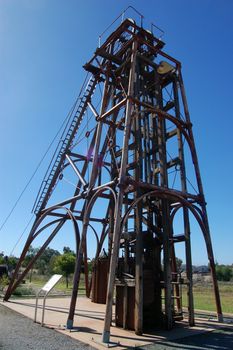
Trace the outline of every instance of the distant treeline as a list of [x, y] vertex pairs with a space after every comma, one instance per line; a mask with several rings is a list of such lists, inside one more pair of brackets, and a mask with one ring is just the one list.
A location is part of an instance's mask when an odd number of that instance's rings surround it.
[[[63, 255], [58, 251], [48, 247], [43, 253], [37, 260], [33, 267], [39, 275], [50, 275], [55, 272], [59, 272], [68, 277], [74, 271], [75, 261], [75, 252], [68, 247], [63, 247]], [[233, 265], [227, 265], [216, 263], [216, 267], [217, 279], [220, 281], [229, 281], [233, 280]], [[11, 272], [15, 267], [19, 259], [14, 256], [6, 257], [3, 252], [0, 255], [0, 265], [6, 264]], [[23, 263], [23, 267], [26, 267], [30, 261], [37, 253], [40, 248], [35, 248], [31, 246], [30, 247], [26, 256]], [[207, 273], [210, 271], [209, 266], [204, 265], [200, 266], [193, 266], [193, 273]], [[177, 270], [180, 272], [185, 271], [185, 264], [183, 264], [182, 260], [176, 257]]]

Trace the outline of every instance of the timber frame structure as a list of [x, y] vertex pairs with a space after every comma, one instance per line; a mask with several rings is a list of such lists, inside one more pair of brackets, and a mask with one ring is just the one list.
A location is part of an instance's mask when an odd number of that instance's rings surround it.
[[[95, 256], [96, 263], [104, 248], [107, 264], [106, 309], [103, 333], [103, 342], [108, 343], [110, 339], [110, 328], [112, 320], [112, 311], [115, 287], [118, 325], [124, 328], [133, 328], [137, 334], [142, 334], [147, 325], [163, 325], [168, 329], [172, 328], [175, 320], [182, 316], [180, 288], [181, 280], [177, 271], [175, 253], [175, 245], [183, 241], [186, 258], [186, 279], [188, 300], [188, 319], [190, 326], [194, 325], [191, 244], [190, 238], [191, 228], [190, 214], [192, 214], [199, 225], [205, 241], [212, 276], [218, 319], [222, 320], [222, 313], [203, 189], [181, 70], [181, 63], [163, 51], [164, 43], [151, 32], [143, 28], [141, 15], [139, 25], [133, 19], [125, 19], [96, 50], [91, 60], [84, 65], [88, 78], [72, 111], [38, 194], [34, 208], [36, 217], [4, 299], [8, 300], [12, 293], [32, 267], [35, 262], [56, 235], [67, 222], [72, 222], [75, 234], [77, 255], [70, 308], [67, 323], [67, 328], [72, 328], [82, 265], [84, 261], [86, 292], [88, 298], [93, 291], [93, 284], [98, 284], [98, 278], [89, 280], [87, 265], [88, 249], [88, 237], [92, 231], [97, 242]], [[43, 230], [50, 233], [35, 257], [34, 256], [18, 279], [18, 272], [30, 246]], [[64, 197], [68, 191], [63, 191], [64, 181], [68, 175], [74, 178], [75, 188], [69, 197]], [[60, 185], [61, 201], [54, 200], [54, 194]], [[190, 165], [186, 167], [186, 159], [190, 159]], [[195, 184], [190, 187], [190, 176]], [[177, 218], [179, 223], [175, 225]]]

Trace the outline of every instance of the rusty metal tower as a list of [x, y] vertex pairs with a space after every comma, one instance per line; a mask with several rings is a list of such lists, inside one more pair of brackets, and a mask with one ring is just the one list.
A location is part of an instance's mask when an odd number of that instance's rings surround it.
[[[72, 328], [81, 270], [81, 266], [84, 260], [86, 291], [87, 297], [91, 294], [94, 302], [106, 302], [103, 342], [109, 342], [112, 317], [113, 298], [116, 298], [116, 325], [133, 329], [139, 335], [150, 325], [163, 325], [168, 329], [172, 328], [174, 321], [182, 316], [180, 286], [181, 280], [177, 272], [175, 250], [176, 243], [183, 242], [186, 259], [186, 278], [188, 301], [188, 319], [190, 325], [194, 325], [194, 312], [192, 284], [191, 232], [190, 215], [198, 222], [204, 238], [212, 275], [218, 318], [222, 319], [222, 314], [204, 195], [192, 129], [181, 71], [181, 63], [163, 51], [164, 43], [150, 31], [143, 28], [141, 15], [139, 23], [131, 19], [125, 19], [96, 50], [93, 57], [83, 66], [89, 75], [84, 88], [71, 113], [59, 144], [41, 186], [34, 208], [36, 218], [5, 296], [6, 301], [63, 225], [72, 222], [76, 238], [77, 258], [67, 327]], [[49, 231], [49, 236], [38, 253], [31, 261], [18, 279], [17, 274], [30, 245], [43, 230]], [[87, 268], [88, 243], [91, 231], [96, 239], [95, 267], [90, 281]], [[76, 186], [71, 194], [64, 184], [67, 179]], [[103, 276], [107, 279], [105, 295], [101, 297], [100, 288], [104, 289]], [[104, 260], [101, 254], [104, 248]]]

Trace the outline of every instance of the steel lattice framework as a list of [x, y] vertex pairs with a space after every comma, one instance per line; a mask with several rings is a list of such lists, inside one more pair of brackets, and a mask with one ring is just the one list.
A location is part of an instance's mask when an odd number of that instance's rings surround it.
[[[95, 52], [93, 57], [84, 67], [88, 73], [89, 79], [72, 112], [43, 182], [34, 207], [36, 218], [5, 296], [6, 301], [57, 233], [68, 221], [73, 223], [77, 246], [77, 256], [72, 295], [67, 327], [72, 329], [82, 263], [84, 260], [87, 297], [93, 290], [93, 280], [88, 280], [87, 260], [88, 252], [87, 235], [90, 231], [94, 232], [97, 243], [95, 259], [98, 260], [103, 249], [106, 253], [108, 271], [108, 279], [105, 321], [103, 333], [103, 342], [109, 342], [114, 289], [117, 285], [117, 295], [122, 301], [122, 327], [129, 327], [130, 312], [134, 315], [133, 327], [137, 334], [141, 334], [147, 323], [164, 324], [170, 330], [176, 317], [182, 315], [180, 296], [180, 280], [176, 268], [175, 243], [183, 242], [185, 248], [189, 323], [194, 326], [194, 313], [192, 283], [192, 267], [190, 234], [191, 230], [190, 213], [200, 226], [205, 241], [212, 275], [218, 318], [222, 319], [222, 314], [204, 195], [192, 129], [181, 71], [181, 63], [163, 51], [164, 43], [131, 19], [126, 19], [120, 25]], [[51, 230], [48, 237], [36, 256], [30, 262], [19, 278], [16, 277], [30, 245], [43, 230]], [[74, 179], [75, 189], [67, 199], [64, 181], [69, 176]], [[60, 185], [61, 199], [57, 200], [55, 194]], [[129, 302], [129, 294], [133, 296], [133, 308]], [[196, 191], [190, 185], [187, 179], [191, 179]], [[188, 158], [190, 165], [186, 166]], [[162, 303], [164, 297], [164, 309]]]

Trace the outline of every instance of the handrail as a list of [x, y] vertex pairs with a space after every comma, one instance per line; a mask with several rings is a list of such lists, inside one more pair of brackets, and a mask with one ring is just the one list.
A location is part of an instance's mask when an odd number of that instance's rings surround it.
[[100, 48], [101, 44], [101, 39], [102, 37], [112, 26], [119, 18], [122, 18], [122, 23], [124, 19], [124, 16], [126, 12], [129, 8], [133, 9], [140, 17], [140, 24], [142, 28], [143, 24], [143, 20], [144, 16], [132, 6], [128, 6], [123, 12], [121, 12], [119, 16], [99, 35], [99, 41], [98, 43]]

